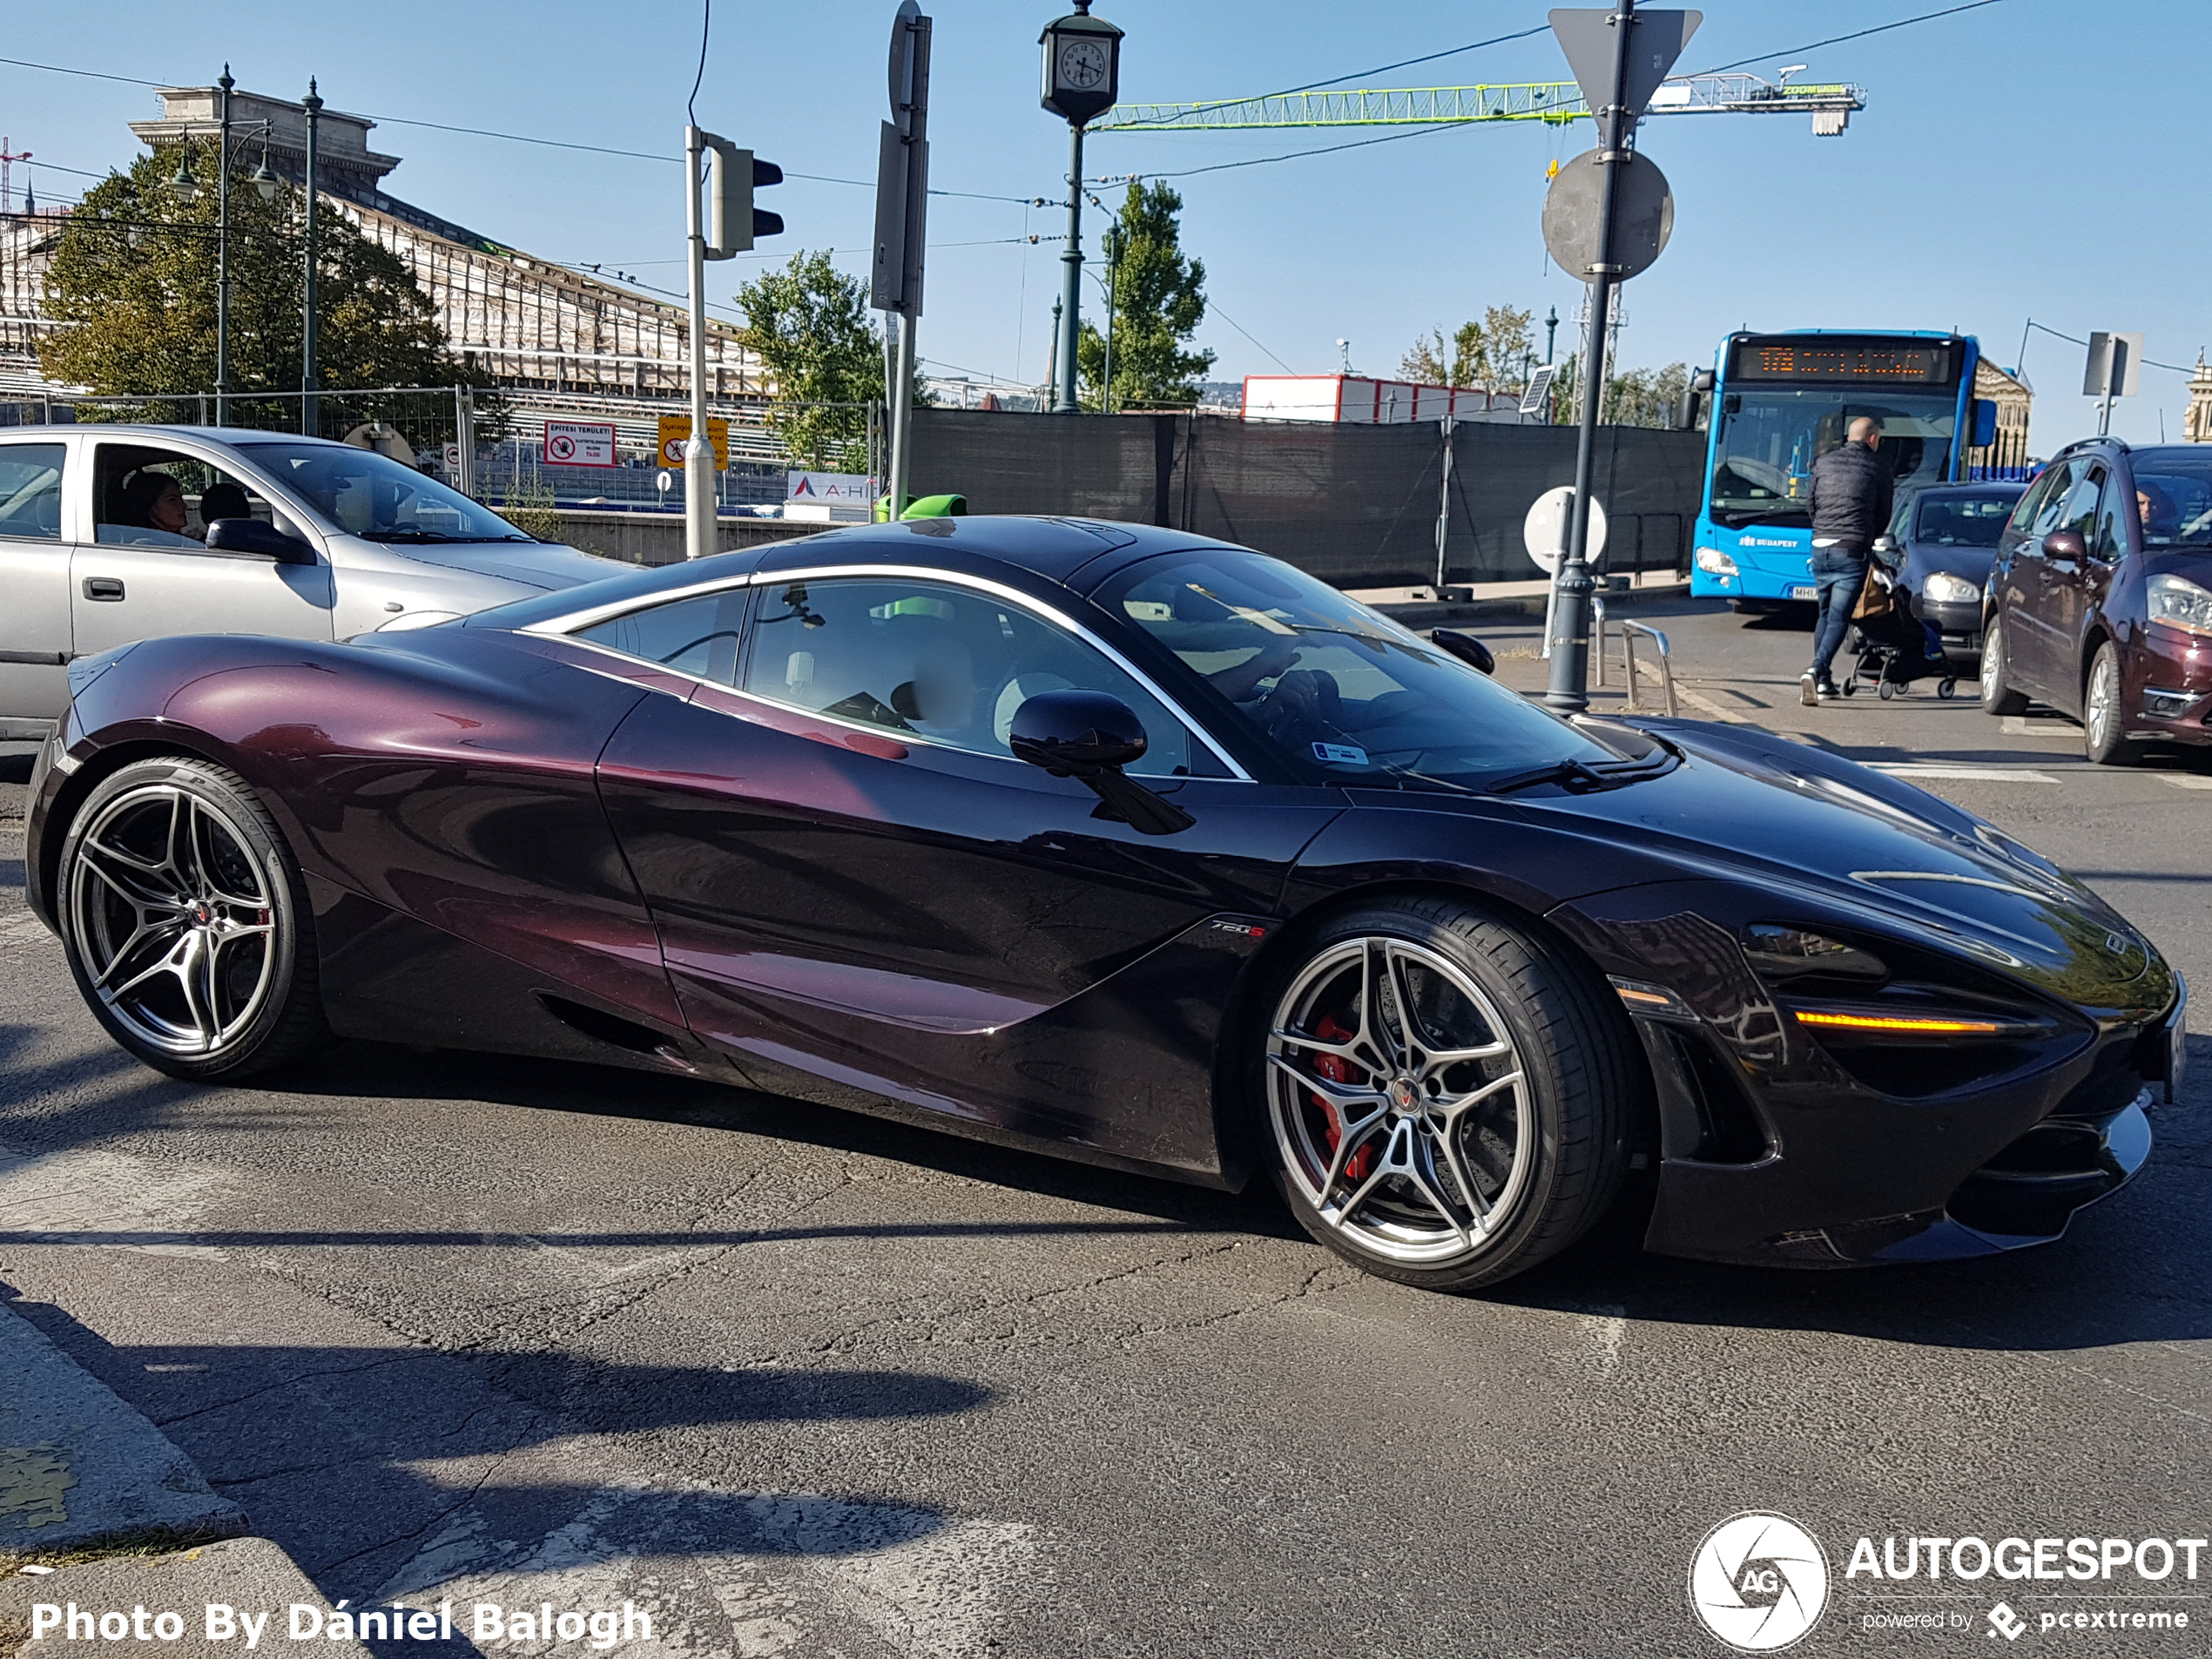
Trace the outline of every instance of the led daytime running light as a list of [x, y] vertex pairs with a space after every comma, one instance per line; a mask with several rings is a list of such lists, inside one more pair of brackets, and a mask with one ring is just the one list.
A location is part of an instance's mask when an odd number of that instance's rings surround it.
[[2000, 1036], [2017, 1028], [1999, 1022], [1948, 1017], [1875, 1015], [1836, 1010], [1796, 1009], [1796, 1016], [1801, 1024], [1819, 1028], [1905, 1035]]

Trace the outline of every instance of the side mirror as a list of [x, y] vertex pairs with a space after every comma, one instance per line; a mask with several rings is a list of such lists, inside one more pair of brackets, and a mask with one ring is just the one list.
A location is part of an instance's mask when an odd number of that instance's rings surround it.
[[314, 550], [306, 542], [288, 535], [263, 521], [249, 518], [218, 518], [206, 526], [206, 544], [210, 550], [267, 557], [281, 563], [312, 564], [316, 561]]
[[1125, 775], [1120, 768], [1143, 757], [1149, 745], [1141, 720], [1125, 702], [1108, 693], [1070, 690], [1040, 693], [1026, 699], [1016, 711], [1008, 737], [1014, 756], [1057, 776], [1075, 776], [1101, 799], [1093, 816], [1121, 820], [1144, 835], [1166, 835], [1190, 828], [1197, 821], [1190, 814]]
[[1987, 448], [1995, 443], [1998, 428], [1998, 406], [1993, 399], [1976, 399], [1974, 402], [1974, 432], [1973, 447]]
[[1476, 637], [1460, 631], [1440, 628], [1433, 631], [1430, 636], [1433, 643], [1449, 654], [1487, 675], [1495, 674], [1495, 658], [1489, 648]]
[[2080, 533], [2075, 530], [2061, 529], [2049, 533], [2042, 539], [2041, 550], [2046, 556], [2055, 561], [2081, 562], [2087, 556], [2086, 542]]
[[1104, 770], [1118, 769], [1142, 758], [1149, 745], [1136, 713], [1119, 698], [1108, 693], [1070, 690], [1039, 693], [1026, 699], [1015, 712], [1008, 740], [1014, 756], [1057, 775], [1087, 778]]

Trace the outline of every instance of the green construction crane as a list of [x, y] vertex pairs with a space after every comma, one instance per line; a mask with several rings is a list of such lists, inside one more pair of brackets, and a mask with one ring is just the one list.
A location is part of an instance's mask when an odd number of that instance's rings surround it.
[[[1214, 131], [1274, 128], [1458, 125], [1503, 121], [1540, 121], [1561, 125], [1589, 118], [1590, 111], [1578, 85], [1568, 82], [1393, 90], [1312, 91], [1201, 103], [1121, 105], [1092, 125], [1092, 132], [1147, 132]], [[1706, 74], [1669, 80], [1656, 89], [1646, 112], [1653, 116], [1719, 113], [1810, 114], [1816, 136], [1835, 136], [1845, 131], [1851, 113], [1865, 107], [1865, 89], [1852, 84], [1790, 84], [1787, 78], [1801, 64], [1771, 83], [1745, 73]]]

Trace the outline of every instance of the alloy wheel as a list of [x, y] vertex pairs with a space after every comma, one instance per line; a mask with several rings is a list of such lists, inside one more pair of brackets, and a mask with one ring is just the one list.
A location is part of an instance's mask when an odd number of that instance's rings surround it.
[[1310, 961], [1280, 999], [1268, 1042], [1268, 1113], [1285, 1168], [1324, 1224], [1364, 1251], [1404, 1266], [1445, 1266], [1476, 1255], [1515, 1214], [1533, 1159], [1533, 1109], [1524, 1062], [1493, 1001], [1462, 969], [1437, 953], [1405, 940], [1374, 934], [1338, 941]]
[[2084, 724], [2089, 749], [2094, 754], [2109, 747], [2119, 702], [2117, 664], [2108, 651], [2100, 652], [2092, 668], [2087, 693]]
[[64, 887], [64, 916], [88, 985], [107, 1012], [148, 1047], [180, 1058], [216, 1055], [248, 1028], [269, 1000], [276, 954], [276, 916], [269, 878], [260, 867], [243, 829], [209, 799], [172, 784], [148, 784], [114, 796], [75, 843]]

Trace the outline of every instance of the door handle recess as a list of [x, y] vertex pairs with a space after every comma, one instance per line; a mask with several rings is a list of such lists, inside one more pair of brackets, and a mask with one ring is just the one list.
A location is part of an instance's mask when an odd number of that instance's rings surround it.
[[122, 601], [125, 597], [125, 588], [122, 579], [114, 577], [88, 577], [82, 582], [82, 591], [87, 600], [103, 602]]

